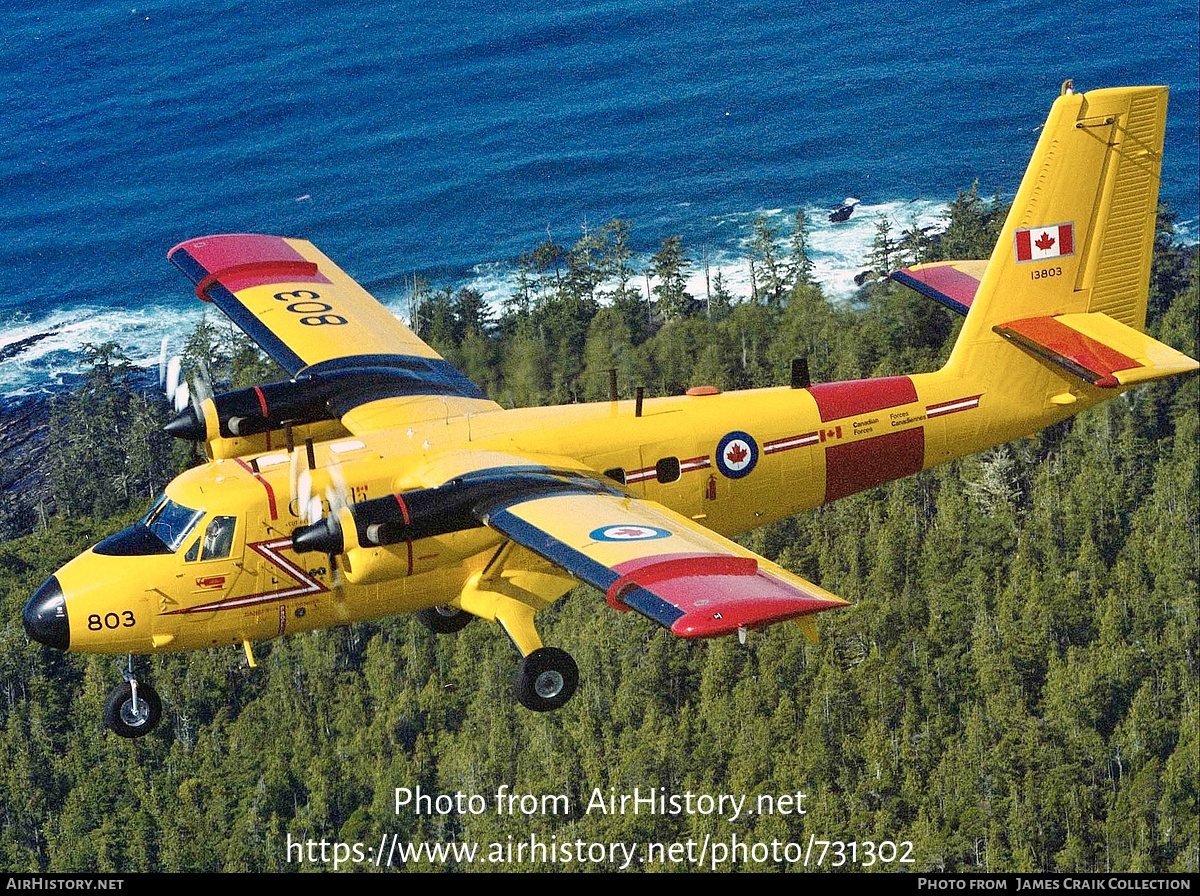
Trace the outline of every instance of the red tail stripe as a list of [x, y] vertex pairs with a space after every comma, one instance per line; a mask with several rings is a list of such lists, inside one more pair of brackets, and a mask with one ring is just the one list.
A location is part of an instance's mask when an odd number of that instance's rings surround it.
[[917, 401], [916, 389], [908, 376], [898, 376], [845, 382], [817, 384], [808, 388], [816, 401], [823, 423]]

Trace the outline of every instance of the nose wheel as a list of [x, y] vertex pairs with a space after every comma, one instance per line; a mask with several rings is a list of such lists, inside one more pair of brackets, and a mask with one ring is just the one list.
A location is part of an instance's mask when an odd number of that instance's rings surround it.
[[138, 682], [131, 672], [126, 672], [124, 681], [110, 692], [105, 708], [104, 716], [106, 726], [119, 736], [127, 738], [138, 738], [151, 732], [160, 723], [162, 711], [161, 701], [155, 690], [147, 684]]

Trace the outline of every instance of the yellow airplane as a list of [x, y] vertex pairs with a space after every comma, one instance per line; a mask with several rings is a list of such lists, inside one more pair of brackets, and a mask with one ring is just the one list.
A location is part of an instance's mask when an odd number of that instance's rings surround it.
[[581, 582], [598, 588], [615, 611], [636, 611], [686, 639], [730, 635], [793, 619], [815, 640], [814, 614], [848, 603], [728, 539], [738, 533], [1032, 433], [1143, 382], [1196, 369], [1197, 362], [1144, 334], [1167, 98], [1164, 86], [1073, 92], [1068, 81], [1052, 109], [991, 259], [909, 267], [896, 277], [967, 315], [948, 363], [937, 372], [814, 385], [797, 369], [791, 386], [726, 393], [703, 387], [675, 397], [505, 411], [419, 339], [308, 241], [261, 235], [222, 235], [184, 241], [168, 257], [194, 281], [199, 299], [214, 303], [287, 370], [293, 379], [205, 398], [172, 421], [171, 432], [206, 442], [209, 461], [178, 476], [139, 522], [104, 540], [60, 569], [29, 600], [22, 618], [30, 638], [60, 650], [129, 655], [129, 670], [106, 704], [106, 724], [122, 737], [144, 736], [160, 721], [162, 701], [134, 675], [132, 656], [241, 644], [253, 666], [252, 641], [411, 611], [437, 632], [452, 632], [476, 617], [500, 623], [522, 656], [515, 699], [535, 712], [556, 709], [573, 696], [579, 673], [568, 652], [542, 644], [533, 617]]

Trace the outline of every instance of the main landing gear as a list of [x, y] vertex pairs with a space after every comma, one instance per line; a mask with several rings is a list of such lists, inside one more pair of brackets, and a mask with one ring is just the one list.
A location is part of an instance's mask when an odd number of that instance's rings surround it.
[[579, 680], [578, 666], [570, 654], [560, 648], [543, 646], [534, 624], [533, 595], [524, 594], [526, 600], [516, 600], [512, 593], [521, 593], [509, 584], [500, 585], [511, 593], [505, 594], [481, 584], [482, 575], [476, 574], [465, 586], [460, 599], [463, 607], [441, 606], [420, 610], [415, 614], [426, 627], [441, 635], [459, 631], [473, 619], [477, 617], [499, 623], [523, 657], [514, 678], [514, 697], [519, 704], [534, 712], [545, 712], [555, 710], [566, 704], [575, 693]]
[[139, 682], [134, 675], [130, 656], [128, 670], [123, 673], [124, 681], [110, 692], [105, 708], [104, 715], [106, 726], [119, 736], [127, 738], [139, 738], [149, 733], [160, 723], [162, 711], [161, 701], [155, 690], [147, 684]]
[[550, 711], [561, 707], [573, 696], [578, 684], [578, 666], [568, 652], [556, 647], [540, 647], [524, 657], [514, 680], [514, 693], [517, 701], [528, 709], [538, 712]]

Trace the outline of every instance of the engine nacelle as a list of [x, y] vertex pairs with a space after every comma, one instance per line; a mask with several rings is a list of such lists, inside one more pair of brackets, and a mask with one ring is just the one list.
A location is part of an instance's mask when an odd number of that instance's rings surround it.
[[327, 390], [318, 382], [290, 380], [222, 393], [203, 403], [199, 411], [191, 406], [179, 413], [164, 429], [175, 437], [195, 441], [210, 441], [216, 438], [245, 438], [274, 431], [285, 431], [289, 425], [301, 425], [336, 419], [328, 408]]
[[503, 537], [483, 524], [491, 507], [506, 506], [518, 494], [522, 500], [555, 493], [601, 492], [619, 495], [624, 494], [609, 485], [569, 471], [557, 471], [537, 466], [464, 475], [436, 488], [426, 488], [355, 503], [315, 523], [295, 529], [291, 538], [296, 552], [316, 552], [345, 556], [347, 579], [358, 584], [417, 574], [458, 559], [464, 559], [497, 544]]
[[[324, 439], [349, 435], [337, 422], [346, 411], [372, 401], [406, 395], [453, 394], [482, 399], [484, 394], [442, 360], [393, 355], [364, 355], [331, 360], [308, 366], [292, 379], [221, 393], [203, 402], [200, 408], [188, 407], [167, 424], [166, 431], [179, 438], [210, 443], [210, 453], [221, 458], [279, 446], [283, 439], [270, 437], [275, 433], [285, 436], [288, 429], [309, 425], [332, 424], [338, 428]], [[241, 442], [235, 447], [213, 445], [220, 440], [244, 440], [264, 436], [261, 447]]]

